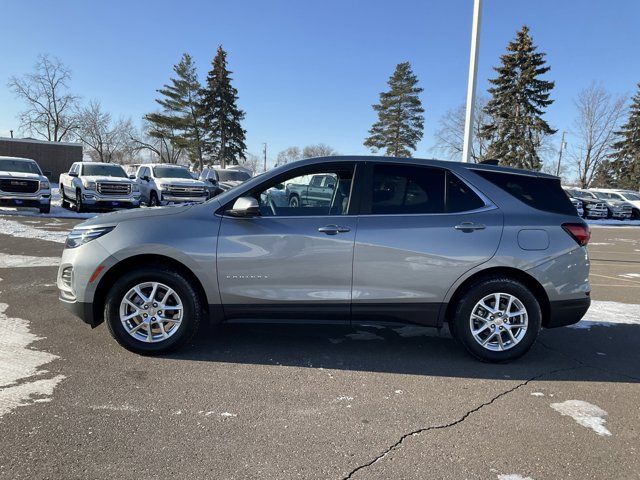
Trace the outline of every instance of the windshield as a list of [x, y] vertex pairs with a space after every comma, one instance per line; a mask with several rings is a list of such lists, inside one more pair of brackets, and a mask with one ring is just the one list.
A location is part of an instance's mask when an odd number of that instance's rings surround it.
[[0, 171], [4, 171], [26, 173], [41, 175], [41, 172], [38, 166], [34, 161], [13, 159], [0, 159]]
[[190, 173], [186, 168], [176, 167], [153, 167], [153, 173], [156, 178], [176, 178], [187, 179], [194, 180]]
[[580, 198], [584, 198], [597, 199], [598, 197], [592, 192], [576, 190], [575, 192], [575, 196]]
[[120, 165], [108, 164], [83, 164], [83, 175], [88, 176], [104, 176], [126, 178], [128, 177], [124, 170]]
[[231, 181], [239, 181], [243, 182], [247, 180], [252, 177], [248, 173], [239, 171], [227, 170], [217, 170], [218, 177], [220, 182]]
[[624, 193], [624, 197], [628, 200], [635, 201], [640, 201], [640, 196], [639, 194], [629, 193]]
[[620, 195], [614, 193], [604, 192], [595, 192], [598, 198], [607, 200], [608, 199], [619, 200], [621, 199]]

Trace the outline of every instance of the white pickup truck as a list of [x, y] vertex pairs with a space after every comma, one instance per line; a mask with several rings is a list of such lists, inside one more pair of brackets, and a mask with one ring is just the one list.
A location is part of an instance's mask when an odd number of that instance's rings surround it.
[[51, 195], [50, 183], [36, 162], [31, 159], [14, 157], [0, 156], [0, 205], [4, 206], [27, 207], [34, 207], [39, 209], [40, 213], [50, 213]]
[[135, 208], [140, 206], [140, 192], [138, 182], [129, 177], [121, 166], [117, 164], [86, 162], [74, 162], [67, 174], [61, 174], [59, 180], [63, 208], [69, 208], [73, 205], [76, 211], [80, 212], [90, 209], [110, 210], [117, 208]]

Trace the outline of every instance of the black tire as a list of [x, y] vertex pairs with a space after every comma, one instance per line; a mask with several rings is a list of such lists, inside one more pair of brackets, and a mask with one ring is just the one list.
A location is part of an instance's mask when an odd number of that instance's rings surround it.
[[300, 201], [298, 196], [296, 195], [291, 195], [290, 199], [289, 200], [289, 206], [293, 208], [301, 207], [300, 206]]
[[[469, 287], [464, 295], [457, 303], [454, 316], [448, 323], [452, 334], [471, 355], [482, 361], [495, 363], [506, 362], [519, 358], [523, 355], [533, 346], [540, 330], [542, 321], [542, 315], [540, 305], [534, 294], [524, 285], [518, 281], [507, 277], [491, 277], [477, 282]], [[528, 324], [524, 335], [517, 344], [507, 350], [493, 351], [480, 345], [471, 332], [470, 320], [472, 311], [478, 302], [487, 296], [495, 293], [502, 293], [514, 296], [523, 304], [527, 312]]]
[[42, 214], [49, 214], [51, 206], [50, 203], [49, 203], [44, 206], [40, 206], [39, 208], [39, 212]]
[[64, 193], [64, 189], [61, 187], [60, 186], [61, 198], [61, 205], [63, 209], [69, 209], [72, 207], [71, 206]]
[[150, 198], [148, 204], [149, 207], [155, 207], [159, 205], [159, 202], [158, 197], [155, 191], [152, 191], [150, 194]]
[[[128, 350], [143, 355], [156, 355], [168, 353], [177, 349], [192, 339], [199, 328], [202, 319], [203, 311], [202, 301], [190, 281], [180, 273], [161, 266], [150, 266], [141, 268], [125, 274], [114, 283], [106, 297], [104, 314], [109, 332], [118, 343]], [[127, 331], [120, 320], [119, 310], [121, 301], [127, 292], [137, 284], [154, 281], [165, 284], [176, 292], [182, 301], [183, 309], [183, 318], [178, 331], [165, 340], [155, 343], [146, 343], [132, 337]]]
[[82, 195], [80, 191], [78, 191], [80, 190], [76, 191], [75, 206], [75, 212], [80, 213], [84, 212], [84, 206], [82, 202]]
[[640, 209], [634, 208], [632, 210], [632, 214], [631, 218], [634, 220], [639, 220], [640, 218]]

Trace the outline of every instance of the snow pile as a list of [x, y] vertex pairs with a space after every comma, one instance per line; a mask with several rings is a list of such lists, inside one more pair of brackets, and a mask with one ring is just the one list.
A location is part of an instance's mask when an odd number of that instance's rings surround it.
[[591, 305], [588, 311], [580, 322], [570, 326], [571, 328], [584, 329], [588, 329], [594, 326], [603, 326], [608, 327], [617, 324], [640, 325], [640, 305], [634, 304], [630, 304], [608, 301], [592, 301]]
[[580, 425], [591, 429], [601, 436], [611, 436], [611, 432], [604, 426], [605, 421], [604, 417], [608, 415], [606, 411], [597, 406], [581, 400], [568, 400], [561, 403], [554, 403], [549, 406], [557, 411], [562, 415], [571, 417]]
[[17, 221], [0, 218], [0, 233], [16, 237], [37, 239], [61, 243], [65, 243], [68, 232], [64, 231], [56, 231], [40, 229]]
[[30, 344], [41, 339], [29, 332], [28, 321], [20, 318], [11, 318], [4, 314], [9, 305], [0, 302], [0, 327], [3, 333], [0, 337], [0, 418], [18, 407], [49, 401], [54, 389], [65, 377], [61, 374], [51, 378], [42, 378], [48, 371], [39, 368], [59, 357], [55, 355], [34, 349], [28, 348]]
[[61, 260], [57, 257], [37, 257], [21, 255], [0, 254], [0, 268], [9, 268], [32, 267], [40, 267], [59, 266]]

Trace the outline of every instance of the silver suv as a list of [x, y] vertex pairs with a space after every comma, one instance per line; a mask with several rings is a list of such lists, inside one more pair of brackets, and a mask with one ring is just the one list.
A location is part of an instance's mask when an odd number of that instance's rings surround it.
[[[346, 324], [381, 322], [407, 322], [440, 328], [446, 321], [455, 338], [472, 354], [484, 361], [507, 361], [523, 355], [533, 344], [541, 327], [557, 327], [578, 322], [590, 305], [589, 262], [586, 247], [590, 233], [554, 176], [493, 166], [412, 159], [370, 157], [333, 157], [304, 160], [274, 169], [202, 204], [123, 212], [93, 218], [75, 227], [68, 237], [57, 280], [61, 301], [92, 327], [105, 320], [112, 335], [125, 348], [145, 355], [171, 351], [191, 339], [204, 319], [214, 322], [257, 321], [322, 322]], [[302, 185], [318, 174], [334, 178], [331, 200], [279, 205], [268, 200], [269, 192], [289, 184]]]

